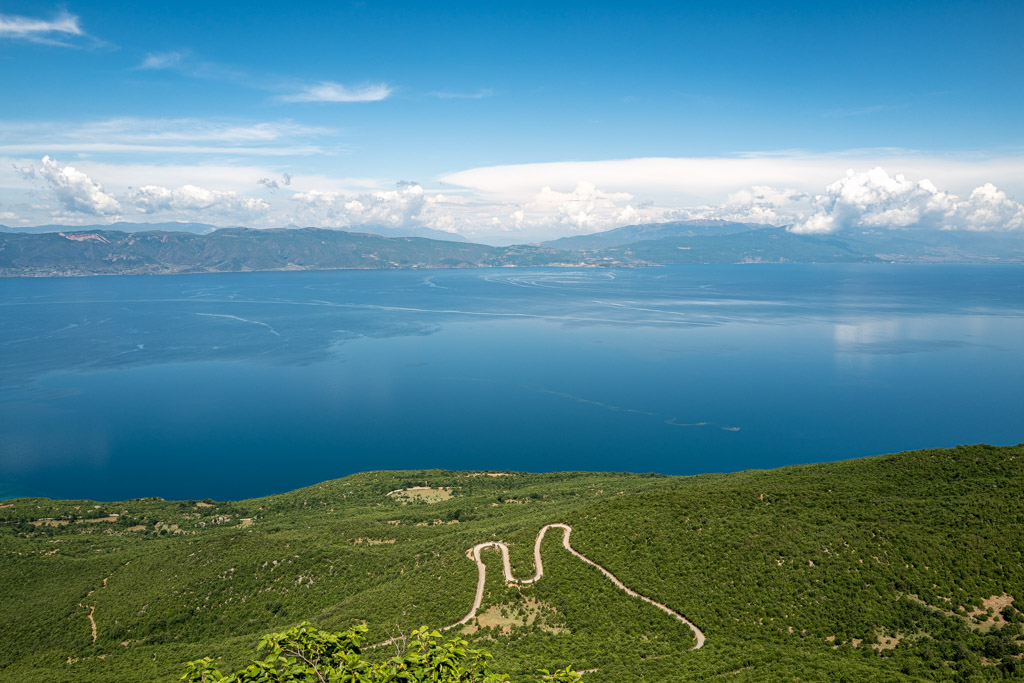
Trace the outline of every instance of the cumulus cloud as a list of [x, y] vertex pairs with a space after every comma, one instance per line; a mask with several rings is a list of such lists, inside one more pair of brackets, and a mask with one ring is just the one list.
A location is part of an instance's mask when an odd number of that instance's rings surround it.
[[298, 203], [300, 215], [322, 226], [341, 227], [364, 225], [381, 225], [391, 227], [409, 227], [422, 221], [424, 209], [434, 200], [427, 197], [419, 184], [410, 182], [398, 182], [394, 190], [372, 192], [353, 195], [339, 192], [311, 190], [293, 194], [292, 199]]
[[388, 98], [392, 93], [392, 88], [385, 83], [369, 84], [353, 87], [349, 87], [339, 83], [324, 81], [317, 84], [305, 86], [301, 92], [280, 96], [280, 100], [286, 102], [327, 102], [350, 103], [381, 101]]
[[62, 39], [70, 37], [80, 37], [86, 35], [80, 26], [78, 16], [63, 12], [52, 19], [47, 20], [15, 15], [0, 15], [0, 38], [19, 39], [49, 44], [68, 45]]
[[909, 177], [929, 178], [938, 186], [964, 195], [986, 182], [993, 182], [1012, 196], [1024, 197], [1024, 154], [1013, 152], [998, 154], [932, 154], [900, 149], [863, 149], [829, 153], [790, 151], [742, 154], [728, 157], [636, 158], [602, 160], [516, 164], [473, 168], [441, 175], [439, 181], [473, 190], [488, 198], [509, 202], [525, 202], [544, 185], [563, 192], [572, 190], [581, 180], [655, 201], [665, 206], [678, 207], [725, 204], [738, 189], [760, 186], [787, 188], [812, 195], [820, 193], [824, 184], [842, 176], [848, 168], [898, 168]]
[[720, 205], [705, 205], [693, 208], [668, 210], [665, 215], [668, 219], [694, 219], [717, 220], [768, 225], [780, 225], [791, 221], [796, 217], [803, 217], [803, 210], [810, 198], [808, 194], [792, 189], [779, 189], [769, 186], [760, 185], [740, 190], [730, 194], [726, 202]]
[[174, 189], [152, 185], [148, 185], [129, 191], [126, 201], [133, 205], [139, 212], [147, 214], [172, 211], [177, 212], [217, 211], [252, 214], [268, 210], [270, 205], [262, 199], [245, 197], [234, 192], [210, 190], [193, 185], [187, 185]]
[[957, 215], [964, 230], [1012, 230], [1024, 228], [1024, 205], [1008, 198], [1006, 194], [989, 182], [982, 186], [974, 189], [968, 199], [957, 206]]
[[[672, 198], [657, 190], [675, 183], [710, 182], [721, 187], [728, 178], [701, 179], [692, 161], [661, 159], [612, 162], [545, 164], [529, 165], [528, 170], [538, 173], [533, 183], [552, 176], [559, 184], [545, 184], [526, 201], [514, 198], [529, 187], [525, 167], [494, 167], [446, 176], [447, 180], [476, 187], [478, 194], [475, 212], [461, 212], [463, 220], [454, 222], [460, 232], [482, 234], [499, 231], [524, 237], [600, 231], [631, 224], [687, 219], [718, 220], [769, 225], [789, 225], [795, 233], [828, 233], [847, 228], [917, 228], [975, 230], [1008, 230], [1024, 227], [1024, 207], [989, 182], [976, 188], [965, 199], [926, 180], [914, 181], [903, 175], [890, 176], [880, 165], [860, 173], [851, 171], [819, 195], [807, 190], [806, 168], [794, 171], [784, 162], [767, 175], [786, 180], [800, 180], [799, 186], [754, 183], [743, 189], [733, 189], [719, 201], [686, 206], [691, 195], [682, 193]], [[761, 172], [762, 161], [717, 160], [707, 165], [708, 176], [715, 176], [729, 168], [746, 171], [739, 176]], [[570, 191], [564, 186], [569, 177], [592, 169], [610, 183], [601, 185], [577, 180]], [[635, 190], [637, 179], [627, 176], [631, 170], [654, 182], [654, 191]], [[496, 180], [511, 179], [512, 190], [498, 188]], [[819, 172], [819, 178], [837, 177]]]
[[1006, 230], [1024, 226], [1024, 206], [1012, 200], [989, 182], [973, 190], [967, 200], [962, 200], [956, 195], [938, 188], [928, 179], [915, 182], [900, 174], [891, 177], [881, 166], [865, 172], [848, 171], [844, 177], [827, 186], [825, 193], [814, 197], [812, 214], [794, 225], [791, 231], [804, 234], [829, 233], [852, 228], [933, 228], [973, 230]]
[[100, 216], [105, 215], [116, 215], [122, 213], [121, 205], [115, 197], [105, 192], [102, 187], [87, 175], [70, 166], [62, 166], [48, 156], [44, 156], [39, 169], [33, 169], [31, 175], [42, 179], [51, 188], [62, 207], [68, 211]]
[[575, 232], [588, 233], [632, 223], [646, 222], [644, 214], [630, 203], [635, 197], [628, 192], [605, 192], [591, 183], [583, 181], [576, 184], [571, 192], [560, 192], [547, 186], [543, 187], [533, 200], [517, 208], [510, 216], [513, 226], [517, 229], [532, 228], [555, 225], [566, 227]]
[[[499, 168], [458, 178], [467, 185], [433, 187], [410, 181], [393, 183], [377, 178], [339, 178], [316, 174], [282, 175], [281, 166], [243, 165], [239, 162], [168, 164], [109, 163], [83, 158], [74, 168], [63, 166], [48, 156], [39, 161], [42, 151], [34, 160], [0, 156], [0, 189], [15, 197], [27, 180], [47, 191], [16, 207], [18, 215], [37, 223], [73, 220], [74, 214], [113, 217], [133, 213], [232, 225], [277, 226], [291, 223], [329, 227], [435, 228], [490, 243], [520, 243], [611, 229], [625, 225], [684, 219], [710, 219], [787, 226], [797, 232], [824, 233], [847, 229], [920, 228], [974, 230], [1024, 230], [1019, 175], [1010, 171], [1024, 166], [1008, 158], [1003, 165], [970, 161], [957, 182], [917, 180], [940, 177], [931, 173], [890, 175], [882, 165], [864, 165], [862, 173], [790, 164], [788, 158], [775, 159], [770, 166], [772, 182], [743, 182], [769, 168], [766, 159], [709, 163], [703, 177], [698, 160], [641, 160]], [[221, 149], [236, 149], [312, 133], [287, 121], [256, 123], [181, 120], [143, 121], [127, 120], [80, 124], [74, 135], [105, 142], [123, 122], [126, 136], [134, 143], [177, 146], [180, 140], [223, 140]], [[35, 124], [0, 123], [0, 155], [5, 139], [16, 140], [25, 129], [45, 140]], [[510, 186], [498, 185], [500, 179], [512, 180]], [[63, 140], [55, 127], [54, 140]], [[728, 170], [742, 171], [730, 178]]]
[[[136, 211], [143, 214], [177, 214], [195, 217], [200, 214], [212, 220], [218, 218], [231, 224], [248, 221], [262, 222], [272, 206], [264, 199], [246, 196], [233, 190], [231, 186], [252, 186], [251, 174], [257, 169], [244, 169], [238, 179], [231, 175], [232, 169], [193, 167], [186, 168], [138, 167], [128, 174], [120, 173], [120, 167], [101, 164], [90, 164], [90, 171], [113, 183], [115, 189], [107, 190], [86, 173], [71, 166], [65, 166], [45, 155], [39, 165], [10, 165], [14, 176], [48, 186], [56, 202], [36, 202], [29, 208], [34, 219], [65, 220], [71, 213], [118, 219], [127, 211]], [[183, 175], [203, 184], [211, 180], [216, 190], [187, 181], [179, 186], [169, 185]], [[129, 182], [140, 177], [158, 181], [134, 188], [123, 182], [130, 178]]]

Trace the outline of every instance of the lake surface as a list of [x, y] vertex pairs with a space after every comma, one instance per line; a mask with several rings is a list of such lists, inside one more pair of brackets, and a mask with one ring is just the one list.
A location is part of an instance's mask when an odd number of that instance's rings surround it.
[[973, 442], [1012, 444], [1024, 439], [1024, 266], [759, 265], [755, 266], [690, 266], [621, 270], [519, 269], [300, 272], [171, 276], [0, 280], [0, 497], [27, 495], [108, 500], [147, 496], [228, 499], [270, 494], [363, 470], [409, 468], [650, 471], [681, 474], [761, 468]]

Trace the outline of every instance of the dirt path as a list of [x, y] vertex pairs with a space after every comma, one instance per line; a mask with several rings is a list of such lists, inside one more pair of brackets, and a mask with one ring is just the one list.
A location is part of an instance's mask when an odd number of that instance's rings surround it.
[[87, 607], [91, 610], [87, 616], [90, 622], [92, 638], [92, 642], [95, 643], [97, 641], [98, 635], [97, 625], [94, 618], [95, 606], [85, 605], [83, 603], [79, 603], [79, 606], [84, 608]]
[[[90, 622], [92, 637], [92, 642], [95, 643], [98, 638], [98, 628], [94, 616], [96, 607], [93, 605], [86, 605], [80, 602], [78, 606], [85, 608], [89, 608], [90, 612], [87, 616]], [[106, 588], [111, 574], [103, 579], [101, 588]], [[86, 598], [90, 597], [95, 593], [97, 589], [92, 589], [87, 594]]]
[[541, 545], [547, 531], [552, 528], [560, 528], [563, 532], [562, 546], [568, 551], [582, 561], [596, 568], [617, 587], [629, 595], [648, 603], [676, 619], [688, 627], [692, 632], [696, 641], [695, 649], [700, 649], [705, 644], [705, 637], [702, 631], [687, 618], [663, 604], [636, 592], [626, 586], [608, 570], [575, 550], [570, 543], [571, 527], [565, 524], [558, 523], [544, 526], [537, 535], [534, 548], [535, 573], [532, 578], [520, 579], [513, 578], [508, 547], [504, 542], [487, 542], [476, 545], [467, 552], [467, 556], [476, 562], [478, 570], [478, 579], [476, 592], [473, 604], [468, 614], [459, 621], [441, 630], [447, 630], [463, 625], [474, 619], [482, 603], [485, 586], [487, 568], [481, 558], [481, 551], [492, 546], [501, 552], [505, 580], [509, 583], [531, 584], [543, 577], [544, 572], [541, 554]]
[[[652, 605], [687, 626], [692, 632], [696, 642], [694, 649], [701, 649], [705, 643], [705, 635], [699, 628], [684, 616], [665, 605], [634, 591], [626, 586], [609, 571], [572, 548], [570, 542], [571, 526], [561, 523], [555, 523], [542, 527], [536, 539], [534, 549], [535, 575], [528, 579], [516, 579], [512, 574], [508, 547], [504, 542], [494, 541], [477, 544], [467, 551], [467, 557], [475, 561], [478, 569], [478, 581], [473, 605], [467, 615], [459, 621], [440, 629], [446, 631], [464, 625], [474, 619], [481, 606], [485, 587], [487, 567], [481, 558], [481, 551], [490, 547], [497, 548], [502, 556], [504, 578], [508, 583], [531, 584], [542, 578], [544, 573], [541, 555], [541, 545], [548, 529], [558, 528], [563, 531], [562, 546], [582, 561], [596, 568], [617, 587], [629, 595]], [[370, 649], [391, 645], [406, 638], [403, 635], [366, 647]]]

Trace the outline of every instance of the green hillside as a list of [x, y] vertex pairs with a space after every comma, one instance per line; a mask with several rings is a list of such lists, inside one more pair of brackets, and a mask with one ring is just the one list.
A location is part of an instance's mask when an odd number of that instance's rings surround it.
[[562, 251], [535, 246], [492, 247], [487, 245], [413, 237], [390, 237], [317, 228], [271, 229], [224, 228], [208, 234], [157, 231], [128, 233], [114, 230], [35, 234], [15, 234], [0, 232], [0, 276], [52, 276], [226, 272], [296, 270], [431, 268], [566, 265], [623, 265], [610, 258], [583, 257]]
[[445, 233], [423, 229], [429, 237], [390, 236], [316, 228], [263, 229], [227, 228], [199, 235], [204, 224], [185, 224], [182, 228], [141, 231], [145, 224], [114, 224], [111, 229], [83, 230], [83, 226], [63, 232], [37, 232], [57, 225], [14, 231], [0, 227], [0, 276], [57, 276], [228, 272], [297, 270], [566, 266], [571, 267], [627, 267], [678, 264], [733, 263], [924, 263], [945, 262], [1018, 263], [1024, 260], [1024, 244], [1018, 235], [955, 231], [887, 230], [835, 235], [802, 235], [780, 228], [719, 221], [685, 221], [627, 226], [598, 233], [568, 237], [535, 245], [495, 246], [432, 238]]
[[[706, 634], [706, 646], [695, 651], [692, 632], [673, 618], [620, 590], [598, 571], [561, 548], [561, 533], [548, 533], [542, 545], [544, 576], [534, 584], [505, 586], [497, 551], [482, 551], [489, 569], [482, 609], [463, 637], [495, 655], [495, 671], [511, 673], [514, 681], [537, 681], [536, 669], [574, 665], [591, 682], [704, 680], [727, 674], [726, 680], [998, 680], [1024, 677], [1021, 655], [1024, 597], [1024, 445], [910, 452], [844, 462], [692, 477], [582, 473], [492, 475], [441, 471], [364, 473], [277, 496], [238, 502], [138, 500], [113, 503], [19, 499], [0, 503], [0, 681], [176, 680], [185, 661], [214, 655], [225, 669], [244, 665], [260, 635], [306, 621], [335, 631], [365, 621], [370, 643], [424, 624], [439, 628], [462, 619], [473, 603], [478, 570], [466, 550], [487, 540], [508, 542], [515, 576], [533, 576], [533, 542], [541, 526], [559, 521], [572, 526], [572, 547], [615, 574], [625, 585], [687, 616]], [[282, 467], [301, 466], [301, 458], [282, 456]], [[385, 647], [369, 656], [389, 656]]]

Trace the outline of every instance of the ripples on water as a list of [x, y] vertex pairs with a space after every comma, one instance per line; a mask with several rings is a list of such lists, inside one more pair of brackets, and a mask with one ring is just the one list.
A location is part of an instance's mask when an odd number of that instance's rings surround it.
[[634, 270], [508, 269], [431, 271], [360, 271], [0, 280], [0, 496], [17, 493], [72, 497], [242, 497], [279, 491], [366, 469], [405, 468], [591, 469], [698, 473], [851, 457], [902, 449], [971, 442], [1014, 443], [1022, 440], [1018, 393], [1024, 374], [1024, 268], [1013, 266], [681, 266]]

